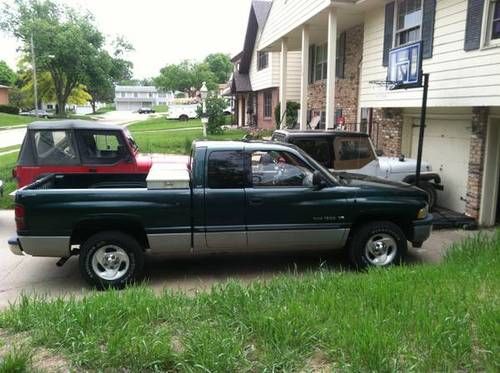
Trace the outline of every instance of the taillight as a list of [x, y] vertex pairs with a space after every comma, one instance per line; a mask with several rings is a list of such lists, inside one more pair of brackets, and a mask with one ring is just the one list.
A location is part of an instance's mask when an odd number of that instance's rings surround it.
[[16, 204], [15, 207], [15, 218], [17, 232], [25, 229], [25, 211], [24, 206], [20, 205], [21, 204]]

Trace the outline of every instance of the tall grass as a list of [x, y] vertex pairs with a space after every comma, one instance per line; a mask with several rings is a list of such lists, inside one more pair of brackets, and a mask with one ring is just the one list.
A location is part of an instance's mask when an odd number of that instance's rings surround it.
[[132, 288], [122, 292], [95, 293], [82, 299], [52, 300], [25, 298], [0, 316], [0, 327], [18, 331], [30, 331], [35, 344], [60, 349], [78, 366], [91, 369], [105, 369], [208, 371], [309, 371], [319, 366], [327, 370], [364, 371], [499, 371], [500, 364], [500, 234], [492, 238], [479, 237], [455, 246], [442, 265], [403, 266], [385, 270], [371, 270], [366, 273], [332, 272], [323, 268], [304, 275], [290, 273], [266, 282], [256, 282], [248, 286], [233, 281], [214, 287], [211, 292], [188, 297], [180, 293], [166, 292], [159, 297], [145, 287]]

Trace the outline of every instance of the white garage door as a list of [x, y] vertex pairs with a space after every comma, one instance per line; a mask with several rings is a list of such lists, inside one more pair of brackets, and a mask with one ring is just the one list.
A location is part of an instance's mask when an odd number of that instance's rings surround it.
[[[471, 132], [470, 128], [471, 124], [468, 120], [460, 120], [429, 119], [426, 125], [423, 152], [423, 159], [429, 162], [433, 166], [433, 171], [440, 174], [444, 187], [444, 191], [438, 191], [438, 205], [461, 213], [465, 213], [465, 201], [467, 190], [467, 186], [469, 155], [469, 148]], [[416, 159], [418, 146], [419, 128], [414, 125], [412, 138], [412, 157]], [[413, 123], [418, 125], [419, 122], [417, 118]]]

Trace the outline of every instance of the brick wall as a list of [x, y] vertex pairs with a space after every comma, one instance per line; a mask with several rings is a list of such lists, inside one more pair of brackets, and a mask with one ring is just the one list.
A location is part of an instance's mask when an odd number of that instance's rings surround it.
[[[345, 69], [343, 79], [336, 79], [336, 92], [335, 96], [336, 104], [336, 109], [342, 109], [342, 113], [346, 120], [347, 130], [356, 130], [358, 102], [359, 74], [359, 66], [362, 58], [363, 36], [363, 25], [358, 25], [346, 31]], [[308, 86], [308, 110], [319, 111], [325, 111], [326, 107], [326, 81], [318, 81]]]
[[403, 110], [400, 108], [383, 108], [385, 109], [373, 108], [372, 129], [371, 138], [377, 150], [382, 150], [385, 156], [399, 156], [401, 153], [403, 118]]
[[8, 89], [6, 88], [0, 88], [0, 105], [8, 105], [9, 103]]
[[487, 131], [487, 126], [489, 110], [487, 107], [474, 107], [473, 112], [471, 126], [472, 132], [469, 151], [469, 158], [466, 203], [466, 214], [476, 219], [479, 217], [479, 213], [481, 197], [482, 181], [483, 176], [485, 152]]

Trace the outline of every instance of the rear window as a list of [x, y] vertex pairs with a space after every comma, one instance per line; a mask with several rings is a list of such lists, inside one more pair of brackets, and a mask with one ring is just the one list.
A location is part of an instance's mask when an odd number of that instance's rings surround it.
[[128, 153], [128, 148], [120, 132], [116, 131], [103, 131], [83, 130], [78, 132], [79, 136], [78, 136], [80, 152], [83, 164], [113, 164], [125, 159]]
[[244, 188], [245, 183], [244, 160], [242, 151], [215, 151], [210, 153], [208, 160], [208, 167], [207, 184], [210, 189], [221, 189]]
[[335, 157], [334, 162], [334, 170], [351, 170], [358, 169], [363, 167], [375, 159], [375, 155], [372, 148], [368, 137], [349, 137], [336, 137], [334, 141], [334, 153]]
[[79, 163], [73, 140], [73, 135], [71, 131], [57, 130], [55, 131], [49, 130], [34, 131], [34, 143], [37, 160], [37, 165], [73, 165]]
[[330, 147], [328, 139], [296, 139], [292, 142], [307, 153], [319, 163], [323, 166], [327, 168], [332, 168], [330, 152]]

